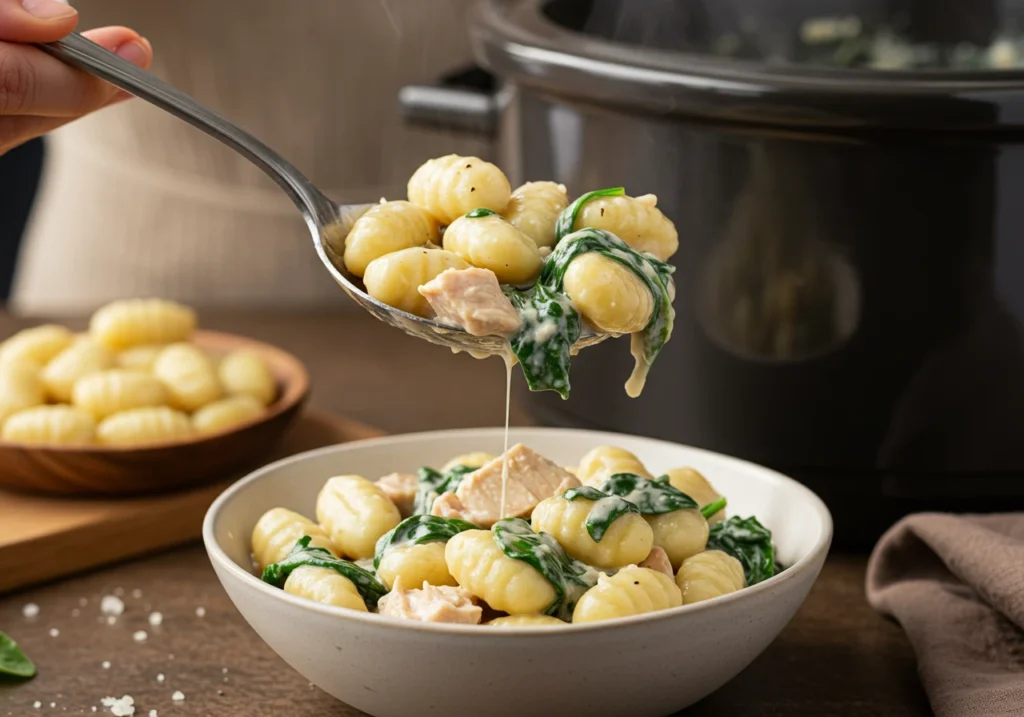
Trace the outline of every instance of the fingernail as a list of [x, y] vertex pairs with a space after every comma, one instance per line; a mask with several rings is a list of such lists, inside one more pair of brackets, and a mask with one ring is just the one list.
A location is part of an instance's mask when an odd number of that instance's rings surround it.
[[146, 46], [141, 39], [139, 40], [133, 40], [123, 44], [116, 49], [116, 54], [120, 57], [137, 66], [144, 66], [149, 60], [149, 52]]
[[76, 10], [65, 3], [58, 0], [22, 0], [22, 5], [26, 12], [39, 19], [46, 20], [53, 20], [65, 18], [73, 16], [77, 14]]

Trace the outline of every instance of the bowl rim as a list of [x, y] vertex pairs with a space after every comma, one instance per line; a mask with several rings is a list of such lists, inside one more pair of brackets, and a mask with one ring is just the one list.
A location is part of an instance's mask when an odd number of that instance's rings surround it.
[[196, 330], [187, 342], [206, 350], [209, 343], [225, 342], [236, 345], [228, 351], [253, 350], [262, 356], [275, 355], [277, 360], [290, 366], [286, 381], [281, 381], [279, 376], [274, 376], [279, 392], [278, 397], [258, 416], [228, 428], [205, 434], [195, 434], [170, 441], [131, 445], [103, 445], [98, 443], [82, 445], [69, 445], [30, 443], [0, 440], [0, 451], [15, 450], [36, 453], [71, 455], [109, 455], [142, 454], [203, 445], [220, 440], [227, 436], [270, 421], [305, 401], [310, 391], [311, 380], [308, 370], [302, 361], [293, 354], [275, 345], [238, 334], [208, 330]]
[[634, 626], [717, 609], [774, 589], [796, 579], [824, 560], [831, 543], [834, 528], [831, 513], [821, 499], [807, 487], [790, 477], [755, 463], [716, 452], [670, 441], [629, 434], [568, 428], [530, 427], [510, 427], [510, 435], [534, 432], [557, 435], [586, 434], [608, 445], [620, 437], [638, 439], [667, 447], [680, 448], [720, 460], [748, 471], [752, 469], [770, 481], [791, 486], [801, 493], [821, 523], [822, 529], [815, 543], [805, 555], [782, 572], [753, 586], [713, 599], [679, 607], [612, 620], [580, 624], [567, 623], [558, 627], [528, 626], [507, 627], [481, 632], [481, 624], [430, 623], [394, 618], [327, 605], [289, 594], [266, 583], [234, 562], [216, 540], [215, 527], [221, 512], [244, 489], [282, 467], [332, 453], [358, 449], [365, 446], [385, 446], [412, 440], [425, 440], [431, 438], [479, 438], [504, 433], [503, 426], [414, 432], [361, 440], [315, 449], [272, 462], [253, 471], [227, 487], [213, 502], [204, 516], [202, 537], [209, 559], [245, 586], [309, 612], [369, 625], [386, 630], [413, 631], [454, 636], [488, 635], [525, 636], [564, 636], [569, 629], [573, 633], [622, 630]]

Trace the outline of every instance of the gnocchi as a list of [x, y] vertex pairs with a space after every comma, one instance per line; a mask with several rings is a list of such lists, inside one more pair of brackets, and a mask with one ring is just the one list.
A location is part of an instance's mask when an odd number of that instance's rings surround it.
[[361, 476], [343, 475], [329, 479], [318, 496], [316, 506], [317, 519], [343, 554], [354, 559], [363, 559], [373, 557], [377, 540], [401, 521], [399, 510], [379, 487]]
[[74, 338], [72, 333], [67, 329], [61, 326], [49, 324], [23, 330], [10, 337], [0, 345], [0, 363], [25, 362], [41, 367], [62, 351], [72, 344]]
[[651, 194], [635, 198], [624, 196], [607, 196], [595, 197], [584, 204], [576, 218], [573, 229], [594, 228], [610, 231], [636, 250], [648, 253], [665, 262], [678, 251], [679, 242], [676, 227], [657, 207], [657, 197]]
[[113, 302], [99, 309], [92, 317], [90, 323], [90, 333], [98, 340], [114, 349], [122, 349], [145, 344], [166, 344], [185, 341], [190, 338], [196, 327], [196, 317], [193, 310], [176, 302], [159, 299], [130, 299]]
[[151, 371], [159, 355], [165, 347], [158, 344], [147, 344], [131, 347], [119, 352], [116, 356], [116, 364], [121, 368], [145, 371]]
[[97, 422], [89, 412], [71, 406], [55, 405], [43, 405], [16, 412], [3, 423], [2, 436], [3, 440], [21, 443], [72, 446], [88, 445], [94, 442]]
[[276, 382], [270, 369], [260, 355], [252, 351], [240, 350], [229, 354], [222, 359], [217, 367], [217, 374], [225, 392], [231, 396], [250, 396], [264, 406], [271, 404], [276, 397], [277, 391]]
[[240, 395], [214, 401], [200, 408], [192, 415], [192, 426], [198, 434], [210, 434], [230, 429], [253, 420], [264, 414], [264, 406], [250, 395]]
[[539, 274], [543, 262], [537, 244], [513, 225], [497, 214], [487, 213], [479, 216], [475, 212], [454, 220], [446, 229], [443, 240], [443, 248], [459, 256], [470, 265], [492, 271], [500, 283], [518, 285], [532, 282]]
[[0, 421], [6, 420], [12, 414], [44, 403], [45, 397], [45, 387], [34, 364], [22, 362], [0, 364]]
[[100, 444], [114, 446], [123, 446], [153, 444], [174, 441], [190, 436], [192, 432], [192, 426], [188, 415], [165, 406], [158, 407], [137, 408], [112, 414], [101, 421], [97, 429], [97, 439]]
[[166, 347], [158, 356], [153, 366], [153, 373], [167, 388], [171, 406], [187, 412], [194, 411], [221, 397], [221, 387], [211, 361], [202, 350], [190, 344], [178, 343]]
[[525, 183], [512, 192], [510, 201], [503, 214], [508, 222], [532, 240], [540, 248], [552, 248], [556, 244], [555, 227], [559, 215], [568, 205], [567, 189], [564, 185], [546, 181]]
[[[722, 497], [702, 474], [693, 468], [683, 467], [669, 470], [665, 473], [669, 478], [669, 483], [678, 490], [690, 496], [701, 506], [710, 504]], [[725, 519], [726, 513], [724, 508], [707, 518], [707, 522], [712, 525]]]
[[737, 591], [745, 587], [745, 579], [742, 565], [736, 558], [719, 550], [709, 550], [694, 555], [683, 561], [676, 576], [676, 582], [682, 593], [683, 604], [691, 604]]
[[484, 208], [499, 213], [508, 206], [511, 196], [511, 187], [504, 173], [495, 165], [475, 157], [466, 157], [453, 154], [427, 161], [417, 169], [408, 182], [407, 195], [410, 202], [426, 210], [445, 225], [449, 225], [457, 218], [477, 208]]
[[584, 594], [577, 604], [572, 617], [572, 623], [585, 623], [627, 617], [682, 606], [681, 591], [671, 577], [654, 570], [632, 566], [623, 569], [611, 576], [603, 575], [598, 579], [598, 583]]
[[639, 332], [649, 323], [654, 309], [654, 299], [647, 287], [632, 271], [620, 263], [597, 253], [586, 253], [573, 260], [566, 270], [564, 281], [565, 293], [583, 317], [599, 330], [615, 335]]
[[424, 317], [432, 315], [429, 303], [419, 292], [418, 288], [448, 269], [466, 269], [470, 266], [457, 254], [445, 250], [418, 248], [409, 248], [385, 255], [370, 262], [363, 277], [367, 292], [371, 297], [405, 312]]
[[[480, 462], [492, 467], [503, 459], [473, 452], [454, 456], [440, 471], [424, 466], [416, 473], [392, 473], [373, 483], [357, 475], [330, 477], [317, 497], [317, 523], [282, 507], [270, 510], [261, 517], [252, 534], [252, 556], [265, 581], [282, 588], [288, 570], [331, 568], [296, 584], [292, 594], [361, 610], [363, 604], [384, 616], [428, 622], [479, 623], [496, 628], [551, 627], [615, 619], [668, 609], [720, 596], [773, 576], [778, 570], [771, 533], [754, 518], [731, 518], [710, 529], [702, 511], [716, 511], [726, 502], [722, 497], [701, 508], [664, 478], [651, 479], [636, 455], [613, 446], [598, 446], [579, 462], [590, 476], [613, 470], [600, 487], [582, 486], [545, 458], [517, 444], [506, 453], [508, 494], [531, 495], [516, 518], [496, 519], [487, 512], [501, 499], [493, 489], [469, 497], [464, 469]], [[417, 493], [412, 515], [403, 521], [380, 486], [409, 489], [408, 478]], [[546, 470], [556, 473], [561, 480], [548, 491], [537, 475]], [[629, 475], [612, 478], [626, 464], [634, 469]], [[330, 574], [345, 576], [356, 591], [337, 581]], [[429, 489], [438, 498], [422, 501], [420, 493]]]
[[90, 338], [83, 338], [75, 342], [46, 364], [41, 373], [48, 395], [57, 402], [70, 403], [75, 385], [83, 377], [112, 368], [115, 364], [115, 354], [108, 347]]
[[576, 474], [578, 478], [584, 485], [593, 486], [598, 486], [614, 474], [627, 473], [647, 478], [653, 478], [641, 461], [631, 452], [612, 446], [599, 446], [586, 453], [578, 465]]
[[308, 566], [303, 566], [292, 571], [285, 582], [283, 590], [288, 593], [327, 605], [342, 607], [358, 611], [367, 612], [367, 608], [354, 583], [344, 576], [329, 568]]
[[99, 420], [118, 412], [138, 408], [162, 406], [167, 403], [167, 393], [162, 383], [149, 373], [124, 369], [112, 369], [87, 375], [77, 381], [73, 387], [72, 400], [74, 405], [93, 414]]
[[347, 269], [356, 276], [362, 277], [371, 261], [387, 254], [407, 248], [418, 247], [437, 242], [440, 228], [438, 220], [426, 210], [406, 201], [384, 201], [370, 209], [354, 223], [345, 241], [344, 262]]

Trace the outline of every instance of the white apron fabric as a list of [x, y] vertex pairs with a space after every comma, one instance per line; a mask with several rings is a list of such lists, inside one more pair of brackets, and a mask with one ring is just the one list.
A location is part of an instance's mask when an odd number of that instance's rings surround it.
[[[313, 308], [347, 303], [343, 294], [321, 267], [301, 217], [272, 181], [242, 158], [186, 124], [136, 99], [77, 122], [50, 135], [43, 183], [19, 259], [12, 299], [13, 309], [28, 314], [86, 312], [107, 301], [130, 296], [162, 296], [205, 306]], [[404, 197], [406, 178], [426, 158], [451, 152], [490, 156], [491, 146], [481, 140], [404, 127], [397, 113], [396, 90], [404, 84], [432, 82], [440, 75], [472, 62], [464, 23], [470, 0], [79, 0], [83, 27], [112, 24], [130, 25], [152, 41], [156, 57], [153, 72], [246, 128], [293, 163], [331, 197], [347, 203]]]

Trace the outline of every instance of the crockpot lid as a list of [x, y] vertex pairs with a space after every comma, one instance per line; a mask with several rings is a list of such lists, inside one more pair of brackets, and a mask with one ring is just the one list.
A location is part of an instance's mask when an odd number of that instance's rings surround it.
[[488, 68], [520, 85], [581, 100], [637, 108], [647, 112], [794, 128], [981, 131], [1024, 129], [1024, 32], [1015, 32], [1017, 14], [1024, 29], [1024, 0], [788, 0], [484, 0], [475, 9], [470, 25], [478, 58]]

